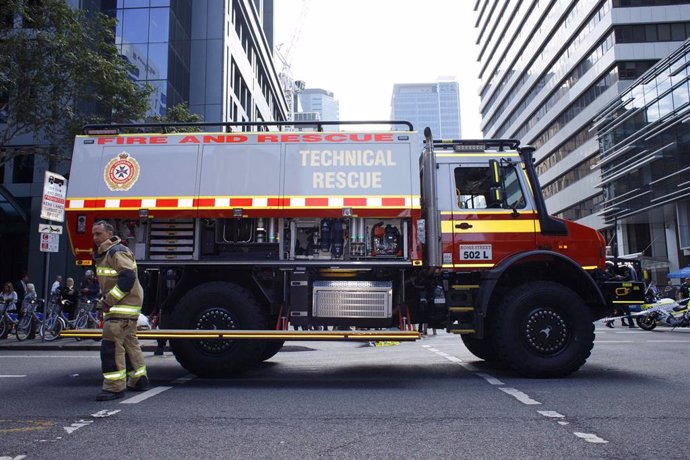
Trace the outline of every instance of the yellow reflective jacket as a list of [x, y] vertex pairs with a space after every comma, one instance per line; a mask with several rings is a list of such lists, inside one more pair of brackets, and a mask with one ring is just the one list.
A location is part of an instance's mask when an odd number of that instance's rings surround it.
[[113, 237], [102, 243], [94, 254], [94, 259], [96, 263], [96, 272], [103, 296], [103, 302], [110, 306], [109, 312], [104, 313], [104, 318], [120, 318], [137, 319], [140, 313], [143, 300], [143, 290], [138, 280], [136, 262], [133, 254], [127, 247], [123, 245], [119, 237]]

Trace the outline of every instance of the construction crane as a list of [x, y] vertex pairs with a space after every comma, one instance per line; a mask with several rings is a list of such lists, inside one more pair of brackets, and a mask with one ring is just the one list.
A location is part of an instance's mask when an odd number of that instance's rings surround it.
[[294, 121], [294, 115], [298, 110], [298, 94], [304, 90], [305, 86], [305, 82], [301, 80], [295, 80], [292, 74], [290, 57], [293, 50], [299, 40], [300, 33], [310, 5], [311, 0], [302, 0], [300, 11], [295, 27], [288, 42], [279, 44], [276, 48], [274, 53], [282, 63], [282, 68], [279, 74], [280, 83], [286, 98], [288, 109], [287, 117], [288, 121]]

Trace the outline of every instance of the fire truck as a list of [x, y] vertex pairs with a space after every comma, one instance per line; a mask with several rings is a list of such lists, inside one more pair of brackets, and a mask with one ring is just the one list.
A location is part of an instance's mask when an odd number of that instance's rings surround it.
[[[114, 125], [85, 127], [87, 134], [76, 137], [68, 188], [66, 218], [72, 250], [78, 266], [92, 265], [91, 225], [100, 220], [109, 220], [136, 257], [140, 279], [145, 290], [145, 309], [161, 311], [161, 329], [141, 337], [168, 337], [178, 363], [194, 374], [210, 376], [239, 372], [275, 355], [287, 340], [416, 340], [422, 327], [442, 328], [459, 335], [467, 349], [482, 360], [501, 361], [522, 375], [534, 377], [562, 377], [579, 369], [590, 355], [594, 339], [593, 321], [608, 315], [615, 306], [643, 303], [643, 283], [622, 278], [606, 268], [605, 238], [596, 230], [548, 215], [533, 162], [533, 148], [512, 140], [434, 140], [428, 127], [421, 137], [408, 121], [364, 122], [366, 129], [341, 122], [288, 123], [304, 131], [286, 131], [283, 123], [201, 123], [183, 128], [196, 132], [174, 132], [178, 125]], [[98, 331], [67, 331], [63, 334], [87, 336]]]

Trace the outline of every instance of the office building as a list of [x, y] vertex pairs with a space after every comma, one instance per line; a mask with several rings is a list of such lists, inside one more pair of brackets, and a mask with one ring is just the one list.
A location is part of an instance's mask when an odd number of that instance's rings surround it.
[[673, 0], [598, 0], [501, 2], [477, 0], [476, 5], [480, 69], [481, 127], [485, 137], [517, 138], [536, 147], [535, 160], [549, 211], [553, 214], [604, 230], [610, 239], [612, 232], [602, 213], [604, 197], [600, 187], [599, 148], [592, 122], [595, 116], [627, 87], [659, 60], [667, 56], [685, 40], [690, 32], [690, 2]]
[[[660, 261], [667, 260], [672, 270], [690, 264], [690, 131], [690, 39], [670, 55], [657, 63], [603, 109], [595, 119], [600, 149], [597, 164], [600, 169], [604, 200], [602, 214], [606, 225], [617, 227], [617, 240], [620, 254], [641, 254], [645, 260]], [[668, 268], [657, 263], [659, 275], [665, 275]], [[660, 280], [665, 281], [664, 276], [656, 276]]]
[[459, 84], [454, 81], [441, 81], [434, 83], [404, 84], [394, 84], [391, 102], [391, 119], [411, 121], [415, 129], [421, 132], [426, 127], [431, 128], [433, 137], [439, 139], [461, 139], [461, 121], [459, 99]]
[[[339, 102], [334, 96], [333, 92], [318, 88], [306, 88], [299, 93], [299, 100], [302, 112], [313, 112], [319, 114], [320, 120], [327, 121], [336, 121], [340, 120], [339, 106]], [[298, 120], [297, 114], [295, 114], [295, 120]]]

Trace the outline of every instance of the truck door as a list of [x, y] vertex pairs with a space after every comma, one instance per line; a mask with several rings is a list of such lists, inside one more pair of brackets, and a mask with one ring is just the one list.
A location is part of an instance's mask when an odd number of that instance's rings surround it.
[[453, 267], [472, 269], [493, 267], [503, 259], [513, 254], [535, 248], [537, 219], [534, 208], [525, 191], [526, 180], [518, 164], [503, 162], [497, 164], [500, 174], [499, 186], [492, 178], [496, 173], [487, 161], [451, 165], [451, 178], [455, 187], [452, 203], [453, 217], [451, 224], [453, 235]]

